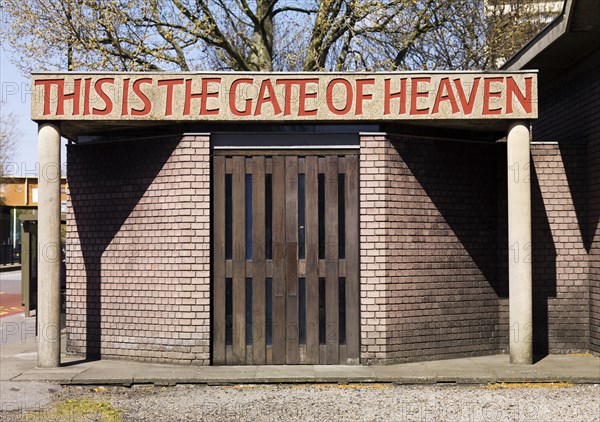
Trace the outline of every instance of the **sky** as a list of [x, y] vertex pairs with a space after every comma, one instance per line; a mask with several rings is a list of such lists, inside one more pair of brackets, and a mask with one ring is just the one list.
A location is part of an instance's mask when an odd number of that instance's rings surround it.
[[[37, 176], [37, 124], [30, 120], [30, 112], [31, 102], [30, 89], [31, 83], [29, 78], [22, 75], [11, 61], [10, 53], [0, 47], [0, 114], [13, 112], [19, 116], [19, 128], [21, 135], [18, 140], [15, 154], [12, 161], [5, 165], [6, 176]], [[62, 163], [66, 161], [65, 139], [62, 139], [61, 157]]]

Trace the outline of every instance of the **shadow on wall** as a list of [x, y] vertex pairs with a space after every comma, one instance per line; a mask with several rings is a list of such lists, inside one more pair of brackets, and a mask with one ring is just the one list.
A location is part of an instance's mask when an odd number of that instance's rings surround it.
[[[402, 195], [411, 195], [414, 202], [407, 200], [409, 206], [414, 207], [412, 219], [418, 218], [417, 226], [427, 234], [412, 241], [421, 242], [421, 255], [431, 257], [433, 262], [425, 263], [416, 280], [425, 278], [439, 285], [441, 289], [450, 289], [452, 298], [448, 298], [442, 302], [426, 305], [434, 318], [445, 327], [436, 343], [442, 349], [454, 348], [462, 353], [495, 353], [499, 348], [498, 328], [500, 324], [498, 297], [502, 295], [503, 287], [498, 284], [497, 271], [497, 221], [497, 151], [495, 144], [399, 138], [393, 141], [400, 157], [412, 174], [406, 179], [409, 185]], [[416, 182], [414, 189], [409, 186], [413, 175]], [[430, 200], [436, 211], [428, 209]], [[411, 225], [401, 221], [399, 226]], [[419, 269], [409, 268], [413, 273]], [[420, 341], [433, 341], [433, 339], [424, 339]], [[418, 193], [422, 188], [424, 195]]]
[[[159, 140], [128, 141], [93, 145], [70, 146], [67, 155], [69, 184], [72, 210], [78, 233], [85, 274], [86, 292], [86, 360], [98, 359], [101, 354], [101, 344], [102, 320], [101, 315], [102, 273], [101, 260], [104, 252], [172, 154], [181, 138], [164, 138]], [[76, 242], [77, 238], [69, 241]]]
[[586, 163], [587, 157], [581, 151], [585, 150], [584, 145], [579, 145], [571, 143], [559, 142], [558, 144], [566, 177], [576, 214], [579, 228], [585, 249], [589, 253], [591, 249], [593, 239], [592, 236], [592, 230], [588, 229], [588, 225], [586, 221], [587, 215], [589, 195], [588, 194], [587, 183], [592, 181], [586, 177]]
[[[496, 260], [495, 245], [497, 233], [496, 187], [496, 160], [494, 144], [488, 145], [447, 141], [403, 140], [395, 145], [402, 159], [442, 216], [444, 223], [448, 224], [476, 265], [495, 290], [500, 289], [496, 284]], [[414, 148], [412, 142], [422, 144], [423, 148]]]
[[538, 361], [549, 354], [550, 346], [549, 314], [549, 298], [555, 298], [557, 293], [556, 250], [550, 226], [546, 209], [541, 192], [539, 181], [534, 167], [531, 171], [532, 215], [532, 273], [533, 315], [533, 345], [534, 361]]
[[[497, 300], [498, 308], [485, 310], [496, 317], [499, 334], [498, 351], [507, 346], [509, 333], [519, 333], [508, 328], [508, 309], [499, 300], [508, 297], [508, 254], [509, 248], [507, 236], [506, 145], [453, 143], [449, 140], [444, 143], [426, 141], [427, 148], [403, 148], [401, 144], [395, 143], [400, 155], [430, 199], [494, 292]], [[517, 258], [531, 260], [533, 268], [533, 295], [534, 353], [538, 359], [549, 354], [549, 328], [548, 299], [556, 296], [556, 251], [536, 172], [531, 170], [532, 208], [532, 229], [533, 243], [530, 256]], [[485, 306], [488, 299], [469, 297], [470, 306]], [[465, 291], [465, 295], [478, 295], [475, 288], [472, 292]], [[427, 164], [426, 169], [422, 164], [425, 157]], [[478, 281], [473, 280], [473, 287]]]
[[[550, 347], [549, 298], [556, 297], [557, 285], [556, 258], [557, 254], [546, 209], [541, 192], [538, 176], [533, 165], [533, 158], [531, 158], [531, 165], [530, 172], [532, 219], [532, 241], [531, 254], [528, 258], [532, 261], [533, 329], [533, 341], [534, 362], [548, 355]], [[498, 281], [504, 290], [502, 297], [508, 298], [508, 266], [509, 258], [508, 229], [507, 178], [506, 144], [501, 144], [498, 149], [499, 159], [498, 172], [499, 194], [498, 198], [499, 208], [498, 277]], [[503, 302], [501, 311], [502, 331], [503, 340], [501, 348], [508, 350], [509, 335], [519, 335], [516, 327], [509, 327], [508, 301]]]

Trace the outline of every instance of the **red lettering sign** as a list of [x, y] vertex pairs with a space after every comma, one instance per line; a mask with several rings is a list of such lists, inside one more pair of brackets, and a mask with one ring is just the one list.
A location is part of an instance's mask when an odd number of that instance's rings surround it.
[[508, 77], [506, 81], [507, 83], [506, 89], [507, 91], [507, 105], [506, 110], [507, 114], [513, 114], [513, 95], [516, 96], [524, 111], [528, 113], [532, 113], [532, 78], [530, 77], [525, 78], [525, 95], [520, 91], [513, 77]]
[[121, 114], [123, 116], [127, 116], [129, 113], [129, 92], [130, 78], [125, 78], [123, 81], [123, 88]]
[[[343, 115], [348, 114], [352, 107], [353, 97], [353, 91], [351, 83], [345, 79], [339, 78], [331, 80], [327, 87], [326, 94], [326, 102], [328, 107], [331, 112], [337, 115]], [[345, 95], [344, 102], [345, 106], [341, 109], [337, 109], [334, 105], [333, 94], [334, 87], [338, 84], [344, 85], [345, 91]]]
[[454, 93], [451, 86], [449, 78], [442, 78], [439, 85], [432, 113], [433, 114], [439, 113], [440, 105], [442, 101], [449, 101], [451, 108], [453, 114], [459, 112], [459, 110]]
[[407, 78], [400, 78], [400, 92], [391, 93], [391, 79], [384, 79], [384, 115], [388, 115], [391, 114], [391, 99], [399, 99], [399, 109], [398, 114], [406, 114], [406, 97]]
[[480, 78], [478, 77], [473, 79], [473, 84], [470, 95], [467, 101], [466, 95], [463, 88], [461, 79], [454, 79], [454, 83], [460, 100], [463, 111], [467, 115], [472, 113], [475, 104], [477, 91], [479, 86]]
[[93, 115], [107, 115], [111, 113], [113, 109], [113, 103], [110, 97], [106, 93], [103, 88], [103, 85], [108, 84], [114, 84], [114, 78], [101, 78], [96, 81], [94, 85], [94, 89], [97, 95], [101, 98], [105, 105], [104, 109], [100, 109], [95, 107], [91, 110]]
[[501, 114], [501, 108], [490, 109], [490, 102], [491, 98], [500, 98], [502, 94], [502, 91], [491, 91], [491, 83], [502, 83], [505, 78], [497, 77], [493, 77], [491, 78], [484, 78], [484, 89], [483, 108], [482, 115], [494, 115]]
[[363, 104], [365, 100], [372, 100], [373, 96], [372, 94], [365, 94], [364, 89], [365, 85], [375, 85], [375, 79], [358, 79], [356, 82], [356, 88], [357, 92], [356, 99], [356, 107], [355, 111], [356, 115], [363, 115]]
[[70, 72], [58, 75], [34, 75], [34, 97], [32, 103], [32, 117], [36, 120], [133, 120], [142, 116], [144, 120], [200, 120], [227, 121], [253, 120], [270, 121], [354, 120], [371, 121], [483, 118], [506, 119], [529, 119], [537, 117], [536, 90], [536, 74], [527, 72], [491, 74], [454, 73], [442, 74], [437, 73], [415, 74], [410, 73], [378, 74], [312, 74], [286, 75], [279, 78], [275, 75], [222, 73], [213, 77], [202, 74], [137, 74], [77, 75]]
[[152, 109], [152, 104], [150, 100], [142, 91], [140, 85], [144, 84], [148, 84], [152, 85], [153, 82], [151, 78], [144, 78], [136, 80], [133, 84], [133, 91], [136, 96], [143, 102], [144, 106], [141, 110], [136, 109], [132, 109], [132, 115], [137, 116], [142, 116], [146, 115], [150, 113]]
[[176, 79], [172, 79], [162, 80], [158, 81], [157, 86], [167, 86], [166, 97], [165, 112], [165, 116], [171, 116], [173, 113], [173, 107], [174, 89], [175, 85], [184, 85], [184, 78], [180, 78]]
[[221, 78], [203, 78], [201, 84], [204, 95], [201, 101], [201, 105], [200, 112], [201, 115], [219, 115], [219, 107], [210, 109], [208, 107], [208, 99], [213, 98], [219, 98], [219, 91], [209, 92], [209, 84], [221, 84]]
[[213, 83], [220, 83], [221, 78], [202, 78], [201, 83], [201, 92], [195, 93], [192, 92], [192, 87], [193, 79], [185, 79], [185, 93], [184, 108], [183, 115], [190, 115], [191, 111], [191, 100], [196, 99], [200, 99], [200, 106], [198, 114], [201, 115], [213, 115], [218, 114], [219, 110], [218, 108], [214, 109], [207, 109], [207, 100], [210, 98], [217, 98], [219, 94], [218, 91], [214, 92], [208, 92], [208, 84]]
[[251, 107], [252, 99], [245, 99], [245, 106], [244, 110], [238, 110], [236, 106], [237, 91], [237, 87], [242, 84], [253, 84], [253, 79], [249, 78], [242, 78], [234, 81], [231, 85], [229, 93], [229, 108], [232, 114], [239, 116], [249, 116], [251, 113]]
[[64, 103], [68, 100], [73, 101], [72, 115], [76, 115], [80, 114], [81, 79], [75, 79], [73, 82], [74, 89], [73, 93], [65, 94], [65, 79], [49, 79], [47, 80], [37, 80], [34, 82], [34, 86], [44, 86], [44, 115], [50, 115], [52, 112], [50, 107], [51, 101], [51, 87], [54, 85], [57, 89], [57, 97], [56, 95], [57, 102], [56, 115], [60, 116], [64, 115]]
[[422, 92], [418, 90], [419, 83], [429, 83], [432, 79], [429, 77], [419, 77], [411, 79], [411, 106], [410, 115], [421, 115], [429, 113], [429, 107], [424, 108], [420, 109], [417, 106], [417, 100], [420, 98], [429, 98], [429, 91], [422, 91]]
[[275, 91], [270, 80], [265, 78], [261, 84], [256, 107], [254, 114], [256, 116], [261, 115], [262, 111], [262, 106], [267, 103], [270, 103], [273, 109], [273, 113], [276, 115], [281, 114], [281, 109], [279, 105]]
[[317, 109], [306, 109], [306, 99], [315, 99], [317, 96], [317, 92], [307, 92], [306, 89], [308, 84], [316, 84], [318, 87], [319, 80], [315, 78], [315, 79], [298, 80], [299, 91], [300, 90], [299, 94], [298, 115], [301, 116], [317, 116]]
[[84, 106], [84, 110], [83, 114], [85, 115], [89, 115], [90, 113], [90, 102], [91, 82], [91, 78], [86, 78], [84, 82], [84, 97], [83, 102]]

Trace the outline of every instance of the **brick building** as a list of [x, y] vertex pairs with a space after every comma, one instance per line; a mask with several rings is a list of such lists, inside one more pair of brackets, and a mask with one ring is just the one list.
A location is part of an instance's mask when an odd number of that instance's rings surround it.
[[597, 70], [600, 63], [600, 4], [592, 0], [565, 1], [564, 13], [506, 63], [503, 69], [539, 68], [539, 118], [533, 125], [532, 156], [540, 198], [536, 213], [541, 217], [537, 256], [540, 263], [535, 279], [537, 279], [538, 301], [533, 304], [547, 320], [546, 327], [550, 350], [588, 349], [596, 353], [600, 353], [600, 242], [600, 192], [600, 81]]
[[[546, 82], [546, 71], [541, 64], [539, 88], [536, 73], [519, 70], [537, 66], [534, 53], [521, 52], [529, 61], [499, 73], [287, 74], [36, 74], [32, 117], [40, 123], [40, 162], [57, 162], [59, 133], [68, 138], [67, 319], [68, 351], [91, 356], [189, 364], [270, 364], [391, 363], [510, 352], [514, 363], [531, 363], [533, 356], [550, 352], [599, 351], [598, 175], [600, 155], [598, 141], [598, 78], [592, 71], [598, 60], [598, 43], [590, 42], [591, 47]], [[39, 241], [52, 243], [56, 210], [50, 204], [56, 183], [50, 177], [40, 190], [40, 218], [49, 228]], [[58, 365], [57, 341], [40, 341], [40, 366]], [[40, 262], [47, 288], [41, 299], [55, 290], [55, 264], [49, 260]], [[40, 306], [40, 320], [52, 327], [57, 317], [52, 299]], [[568, 2], [561, 19], [576, 23], [577, 7], [583, 2]], [[558, 40], [571, 36], [572, 24], [560, 26]], [[545, 51], [552, 56], [553, 43], [544, 38]], [[584, 102], [587, 111], [569, 116]]]

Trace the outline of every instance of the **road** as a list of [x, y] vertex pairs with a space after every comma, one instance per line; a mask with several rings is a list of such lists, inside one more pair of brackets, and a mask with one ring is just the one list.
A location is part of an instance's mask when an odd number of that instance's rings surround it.
[[23, 307], [21, 304], [21, 272], [18, 271], [0, 273], [0, 343], [5, 344], [17, 341], [22, 341], [29, 337], [35, 336], [35, 317], [25, 318], [23, 314]]
[[93, 420], [174, 421], [250, 421], [254, 422], [297, 421], [394, 421], [402, 422], [423, 421], [517, 422], [526, 421], [553, 422], [600, 422], [600, 385], [542, 384], [490, 385], [394, 385], [390, 384], [254, 385], [209, 386], [205, 385], [179, 385], [175, 387], [157, 387], [150, 385], [139, 385], [134, 388], [118, 387], [68, 387], [52, 386], [54, 392], [50, 395], [39, 386], [27, 387], [15, 383], [11, 383], [6, 395], [19, 397], [17, 389], [36, 391], [46, 403], [55, 402], [47, 411], [45, 403], [37, 403], [36, 413], [26, 411], [27, 401], [17, 398], [0, 409], [0, 418], [8, 422], [27, 420]]
[[22, 313], [24, 308], [21, 304], [21, 271], [13, 271], [11, 272], [4, 272], [0, 273], [0, 318], [15, 314]]

